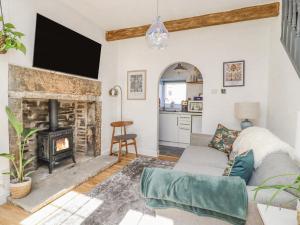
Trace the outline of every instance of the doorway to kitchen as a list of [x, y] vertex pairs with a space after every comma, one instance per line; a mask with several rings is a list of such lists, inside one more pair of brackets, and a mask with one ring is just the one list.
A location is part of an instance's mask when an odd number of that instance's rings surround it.
[[203, 94], [203, 78], [199, 69], [194, 65], [184, 62], [177, 62], [167, 67], [164, 71], [159, 81], [159, 155], [173, 157], [177, 158], [181, 156], [185, 148], [190, 145], [190, 141], [192, 133], [201, 133], [202, 129]]

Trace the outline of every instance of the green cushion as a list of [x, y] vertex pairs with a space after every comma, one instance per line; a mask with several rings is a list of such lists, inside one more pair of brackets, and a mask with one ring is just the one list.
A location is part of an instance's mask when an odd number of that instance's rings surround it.
[[232, 150], [232, 146], [235, 140], [238, 136], [240, 132], [235, 130], [231, 130], [222, 125], [223, 124], [218, 124], [218, 126], [213, 138], [210, 143], [209, 146], [218, 150], [226, 153], [229, 155]]
[[251, 177], [253, 172], [254, 166], [254, 159], [253, 150], [250, 150], [240, 155], [238, 155], [232, 160], [230, 160], [229, 159], [227, 168], [225, 170], [223, 175], [226, 176], [238, 176], [245, 180], [246, 184], [247, 184]]

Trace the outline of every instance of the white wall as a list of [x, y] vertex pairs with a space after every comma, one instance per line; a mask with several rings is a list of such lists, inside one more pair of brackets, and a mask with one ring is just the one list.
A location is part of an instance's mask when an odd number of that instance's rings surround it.
[[[8, 122], [6, 118], [5, 110], [4, 109], [8, 102], [7, 90], [8, 86], [7, 76], [8, 68], [8, 56], [6, 55], [1, 55], [0, 58], [0, 82], [1, 86], [0, 91], [0, 121], [1, 119], [0, 126], [0, 132], [1, 136], [0, 141], [0, 153], [7, 153], [9, 148], [8, 131]], [[8, 160], [4, 160], [3, 158], [0, 158], [0, 205], [4, 203], [8, 194], [8, 177], [1, 173], [6, 172], [9, 167]]]
[[[103, 87], [102, 102], [104, 110], [102, 116], [103, 123], [102, 128], [102, 149], [104, 154], [108, 153], [108, 148], [110, 141], [111, 130], [110, 132], [109, 122], [116, 119], [115, 107], [114, 106], [115, 99], [110, 99], [107, 93], [109, 88], [114, 84], [116, 72], [116, 67], [115, 63], [117, 62], [114, 49], [109, 47], [104, 38], [104, 32], [96, 25], [60, 2], [56, 0], [47, 1], [45, 0], [28, 0], [24, 1], [16, 0], [4, 0], [3, 4], [5, 12], [5, 20], [11, 22], [16, 25], [18, 31], [25, 33], [24, 43], [27, 48], [27, 54], [24, 56], [21, 52], [12, 51], [8, 54], [4, 56], [0, 56], [0, 82], [1, 86], [0, 91], [0, 119], [1, 123], [0, 130], [1, 135], [0, 144], [0, 151], [8, 151], [8, 134], [7, 119], [3, 110], [8, 101], [7, 92], [8, 63], [29, 67], [32, 67], [36, 14], [37, 12], [57, 22], [102, 44], [102, 53], [100, 65], [99, 79], [103, 81]], [[5, 188], [1, 189], [3, 181], [2, 182], [0, 174], [0, 204], [2, 203], [4, 198], [7, 194], [7, 178], [5, 182]], [[6, 161], [0, 160], [0, 171], [9, 169]]]
[[[147, 101], [124, 100], [124, 118], [133, 120], [135, 123], [131, 130], [138, 134], [139, 151], [143, 154], [153, 155], [157, 155], [158, 129], [158, 116], [157, 112], [158, 96], [158, 82], [161, 74], [167, 67], [175, 62], [183, 61], [196, 66], [202, 73], [204, 80], [204, 102], [203, 129], [204, 133], [213, 133], [218, 123], [222, 123], [231, 128], [239, 129], [239, 121], [234, 118], [234, 103], [240, 101], [259, 101], [261, 104], [261, 117], [258, 124], [262, 126], [266, 124], [267, 103], [268, 73], [270, 30], [270, 25], [274, 19], [265, 19], [240, 23], [217, 26], [194, 30], [171, 33], [170, 37], [169, 46], [164, 50], [160, 51], [149, 49], [146, 44], [144, 38], [138, 38], [118, 41], [118, 80], [126, 91], [126, 76], [128, 70], [132, 70], [147, 69]], [[219, 94], [222, 87], [223, 71], [222, 65], [224, 61], [240, 60], [243, 59], [246, 61], [246, 87], [227, 88], [227, 95]], [[214, 90], [217, 90], [217, 94], [213, 94]]]
[[193, 84], [187, 83], [186, 90], [187, 88], [187, 99], [189, 98], [193, 100], [193, 97], [198, 96], [203, 93], [203, 84]]
[[267, 124], [268, 128], [285, 141], [294, 147], [296, 140], [297, 111], [300, 111], [300, 103], [299, 99], [300, 93], [300, 80], [280, 41], [281, 24], [281, 17], [277, 17], [272, 27], [272, 36], [270, 50], [271, 48], [270, 57], [270, 68], [269, 91], [269, 96], [268, 100], [269, 104], [268, 109], [268, 119]]

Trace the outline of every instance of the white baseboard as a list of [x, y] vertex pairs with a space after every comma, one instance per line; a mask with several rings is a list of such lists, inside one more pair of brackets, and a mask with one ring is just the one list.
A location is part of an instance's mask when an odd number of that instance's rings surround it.
[[2, 194], [1, 192], [0, 199], [0, 205], [5, 204], [7, 201], [7, 197], [10, 195], [7, 193]]
[[4, 170], [0, 170], [0, 205], [3, 204], [7, 202], [7, 198], [9, 195], [9, 180], [10, 180], [9, 176], [2, 174], [8, 170], [6, 169], [2, 169]]

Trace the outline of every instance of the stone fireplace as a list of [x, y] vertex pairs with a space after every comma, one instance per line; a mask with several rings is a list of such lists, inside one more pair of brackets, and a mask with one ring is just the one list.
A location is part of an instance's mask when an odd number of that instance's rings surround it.
[[[37, 169], [39, 160], [48, 161], [46, 153], [38, 150], [42, 148], [41, 144], [48, 138], [48, 141], [53, 139], [55, 144], [53, 147], [55, 160], [59, 160], [64, 157], [74, 157], [66, 150], [72, 148], [75, 154], [79, 153], [90, 156], [97, 156], [101, 154], [101, 103], [100, 99], [101, 93], [101, 83], [100, 81], [81, 78], [61, 73], [56, 73], [48, 71], [9, 65], [9, 106], [23, 124], [25, 128], [39, 128], [38, 134], [32, 137], [25, 149], [25, 157], [36, 156], [29, 169]], [[11, 127], [9, 131], [10, 141], [10, 151], [13, 152], [17, 151], [16, 136], [13, 129]], [[56, 102], [57, 110], [56, 124], [54, 123], [53, 114], [49, 113], [50, 107], [49, 100]], [[55, 139], [57, 134], [63, 135], [61, 139]], [[50, 148], [44, 151], [51, 151]]]

